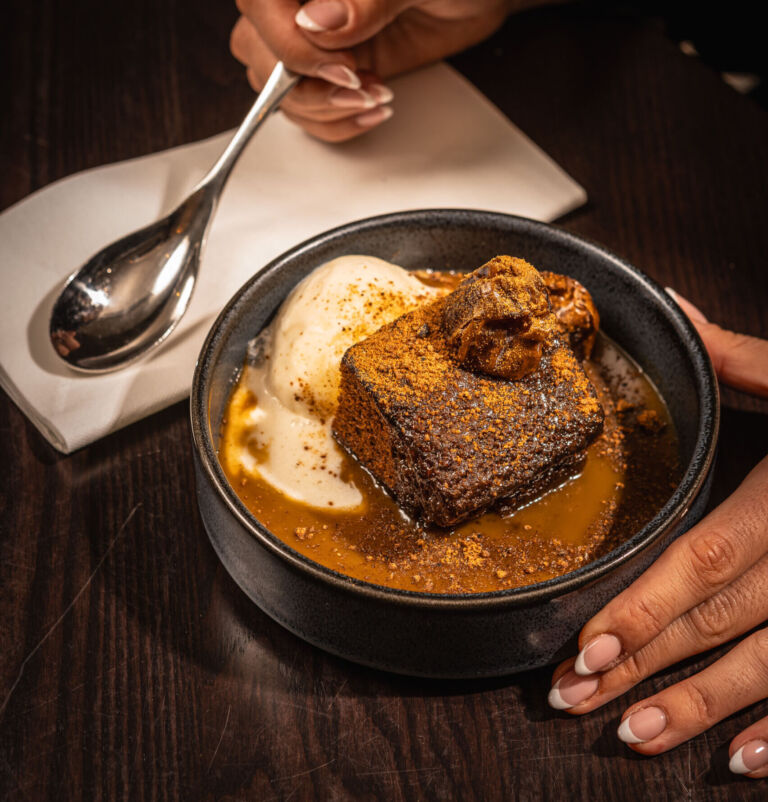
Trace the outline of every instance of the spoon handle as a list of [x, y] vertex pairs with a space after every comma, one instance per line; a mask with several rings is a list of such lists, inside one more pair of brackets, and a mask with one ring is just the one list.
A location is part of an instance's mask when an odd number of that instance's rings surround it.
[[296, 84], [301, 77], [288, 70], [282, 62], [278, 61], [267, 81], [247, 115], [220, 157], [197, 187], [210, 189], [215, 199], [221, 191], [231, 171], [243, 150], [262, 123], [279, 104], [283, 98]]

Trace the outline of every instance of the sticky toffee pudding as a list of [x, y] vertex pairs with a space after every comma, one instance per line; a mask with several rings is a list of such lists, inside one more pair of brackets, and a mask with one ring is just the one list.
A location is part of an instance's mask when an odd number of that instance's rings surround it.
[[606, 553], [645, 524], [665, 502], [680, 478], [676, 433], [662, 397], [634, 361], [599, 330], [599, 315], [587, 290], [566, 276], [538, 271], [523, 261], [500, 256], [468, 275], [405, 271], [369, 257], [344, 257], [316, 270], [291, 293], [271, 325], [252, 342], [244, 369], [230, 397], [219, 440], [219, 458], [228, 480], [248, 509], [275, 535], [310, 559], [349, 576], [383, 586], [430, 593], [480, 593], [536, 583], [570, 571]]

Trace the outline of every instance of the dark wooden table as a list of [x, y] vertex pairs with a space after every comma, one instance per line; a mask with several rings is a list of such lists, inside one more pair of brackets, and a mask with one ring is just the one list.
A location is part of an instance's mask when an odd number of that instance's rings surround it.
[[[768, 783], [738, 780], [727, 772], [727, 742], [749, 722], [768, 713], [766, 702], [731, 718], [670, 753], [648, 760], [632, 754], [615, 737], [616, 722], [627, 704], [695, 670], [713, 658], [711, 654], [658, 676], [588, 718], [574, 719], [548, 710], [549, 669], [489, 682], [430, 682], [377, 673], [326, 655], [289, 634], [248, 603], [221, 568], [207, 540], [196, 509], [186, 404], [179, 404], [66, 458], [55, 453], [4, 394], [0, 399], [0, 799], [505, 800], [610, 799], [765, 799]], [[765, 336], [768, 238], [768, 114], [697, 61], [682, 55], [655, 21], [554, 11], [514, 18], [492, 41], [455, 59], [456, 65], [588, 190], [591, 202], [562, 222], [567, 228], [603, 242], [728, 326]], [[228, 0], [140, 0], [130, 3], [13, 0], [5, 6], [0, 53], [12, 85], [2, 104], [0, 208], [71, 172], [203, 138], [236, 124], [252, 99], [239, 67], [228, 54], [227, 38], [237, 12]], [[727, 393], [713, 502], [724, 498], [768, 449], [768, 417], [759, 403]]]

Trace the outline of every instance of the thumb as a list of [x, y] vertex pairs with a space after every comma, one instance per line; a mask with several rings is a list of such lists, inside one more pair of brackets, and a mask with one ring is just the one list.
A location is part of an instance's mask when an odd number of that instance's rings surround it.
[[295, 17], [296, 24], [315, 44], [326, 49], [350, 48], [373, 37], [407, 8], [416, 4], [416, 0], [312, 0], [300, 8]]
[[724, 383], [737, 389], [768, 398], [768, 341], [754, 337], [730, 331], [708, 321], [700, 310], [673, 290], [667, 287], [667, 292], [672, 296], [693, 323], [701, 337], [710, 356], [719, 379]]

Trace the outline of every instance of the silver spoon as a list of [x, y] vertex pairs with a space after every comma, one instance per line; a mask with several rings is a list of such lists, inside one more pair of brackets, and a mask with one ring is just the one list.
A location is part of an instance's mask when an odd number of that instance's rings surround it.
[[52, 310], [49, 333], [55, 352], [73, 368], [88, 372], [103, 372], [121, 368], [134, 361], [166, 338], [186, 311], [196, 280], [201, 255], [218, 200], [234, 165], [251, 137], [299, 79], [279, 61], [259, 96], [218, 161], [184, 201], [166, 217], [118, 240], [97, 253], [68, 279]]

